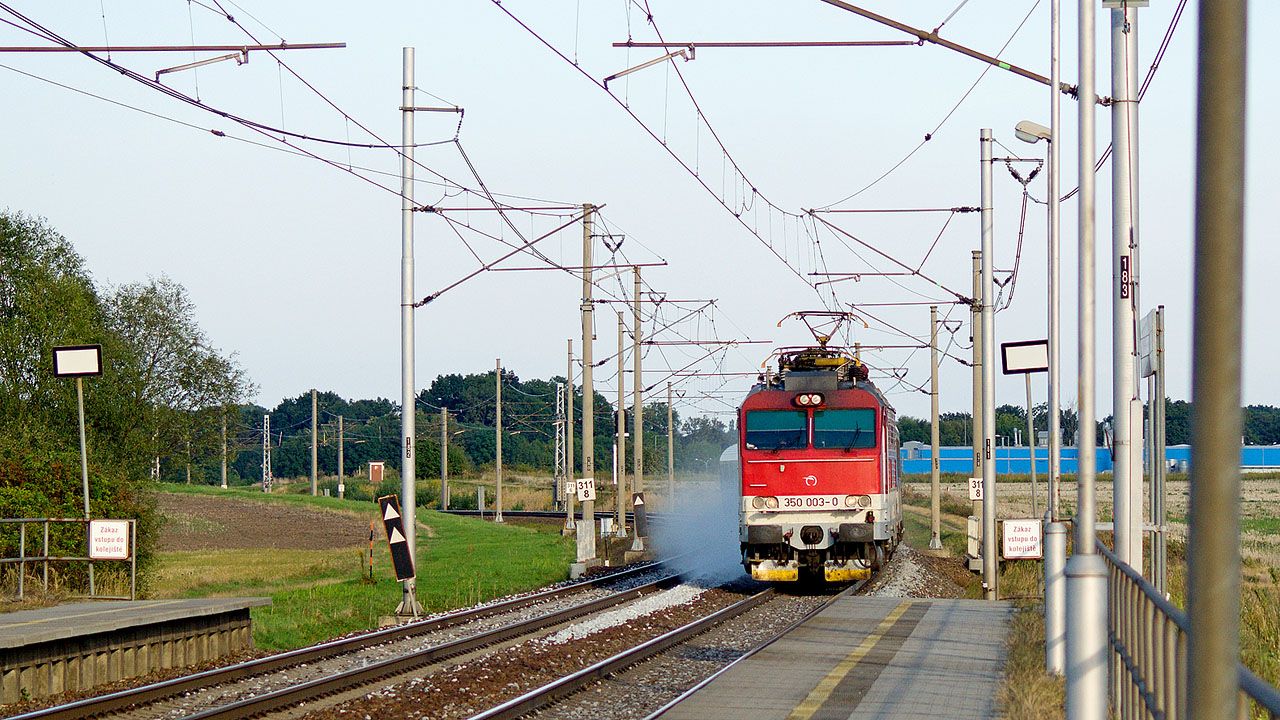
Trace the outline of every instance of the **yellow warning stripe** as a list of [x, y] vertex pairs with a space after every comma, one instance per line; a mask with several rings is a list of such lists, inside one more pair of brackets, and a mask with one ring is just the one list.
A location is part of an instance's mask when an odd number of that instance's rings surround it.
[[903, 602], [891, 611], [867, 637], [847, 656], [834, 667], [790, 714], [786, 720], [809, 720], [830, 696], [841, 682], [884, 636], [888, 630], [909, 608], [913, 603]]

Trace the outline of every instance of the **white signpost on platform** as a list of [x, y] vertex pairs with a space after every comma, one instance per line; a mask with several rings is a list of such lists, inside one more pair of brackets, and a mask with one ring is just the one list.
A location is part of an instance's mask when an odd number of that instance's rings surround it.
[[130, 558], [130, 529], [128, 520], [92, 520], [89, 524], [89, 557], [94, 560], [126, 560]]
[[[59, 377], [74, 377], [76, 382], [79, 422], [80, 449], [82, 472], [84, 515], [86, 520], [90, 520], [90, 508], [85, 431], [83, 390], [83, 378], [102, 375], [101, 345], [87, 345], [57, 346], [52, 348], [54, 376]], [[91, 563], [88, 569], [90, 597], [95, 594], [94, 568]]]

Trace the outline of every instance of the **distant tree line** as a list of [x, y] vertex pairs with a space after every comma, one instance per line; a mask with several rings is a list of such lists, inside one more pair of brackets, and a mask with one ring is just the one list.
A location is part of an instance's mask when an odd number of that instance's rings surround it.
[[[417, 395], [415, 476], [422, 478], [439, 477], [440, 466], [441, 408], [447, 408], [448, 464], [451, 475], [471, 475], [492, 469], [496, 459], [496, 394], [495, 371], [485, 373], [441, 375]], [[400, 407], [386, 399], [348, 401], [331, 391], [317, 392], [317, 470], [322, 475], [338, 474], [338, 418], [342, 416], [343, 471], [350, 476], [372, 461], [384, 461], [398, 470], [400, 439]], [[272, 409], [251, 405], [240, 407], [229, 483], [250, 484], [261, 479], [262, 418], [269, 413], [272, 472], [274, 477], [294, 477], [310, 475], [311, 397], [309, 393], [285, 400]], [[549, 473], [554, 469], [554, 454], [557, 387], [565, 378], [521, 380], [514, 372], [503, 370], [503, 465], [517, 471]], [[705, 471], [714, 469], [723, 449], [737, 440], [734, 425], [706, 417], [683, 418], [673, 409], [675, 465], [680, 470]], [[667, 461], [667, 403], [655, 402], [643, 406], [643, 461], [647, 473], [665, 472]], [[611, 473], [617, 414], [604, 394], [595, 392], [593, 405], [595, 474], [608, 477]], [[574, 472], [581, 472], [583, 394], [581, 386], [574, 386]], [[210, 483], [221, 471], [207, 460], [194, 471], [193, 482]], [[628, 435], [624, 462], [629, 471], [633, 470], [632, 437]], [[628, 413], [626, 429], [630, 434], [633, 421]]]

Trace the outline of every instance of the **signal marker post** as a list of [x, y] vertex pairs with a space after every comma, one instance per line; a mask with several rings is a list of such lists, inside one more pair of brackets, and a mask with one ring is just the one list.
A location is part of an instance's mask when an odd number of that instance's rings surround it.
[[[414, 562], [404, 530], [403, 519], [400, 512], [398, 498], [394, 495], [386, 495], [378, 498], [382, 519], [397, 580], [402, 582], [411, 581], [415, 578]], [[415, 618], [419, 613], [420, 608], [416, 602], [409, 609]]]

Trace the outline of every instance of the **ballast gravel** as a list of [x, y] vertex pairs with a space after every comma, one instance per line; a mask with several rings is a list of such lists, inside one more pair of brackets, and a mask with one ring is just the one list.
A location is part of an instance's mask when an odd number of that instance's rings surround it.
[[307, 720], [402, 718], [466, 718], [652, 638], [670, 631], [742, 599], [742, 594], [723, 590], [699, 588], [690, 598], [683, 593], [667, 592], [668, 597], [647, 614], [618, 623], [611, 623], [593, 633], [562, 642], [527, 641], [410, 681], [384, 687], [353, 701], [307, 714]]

